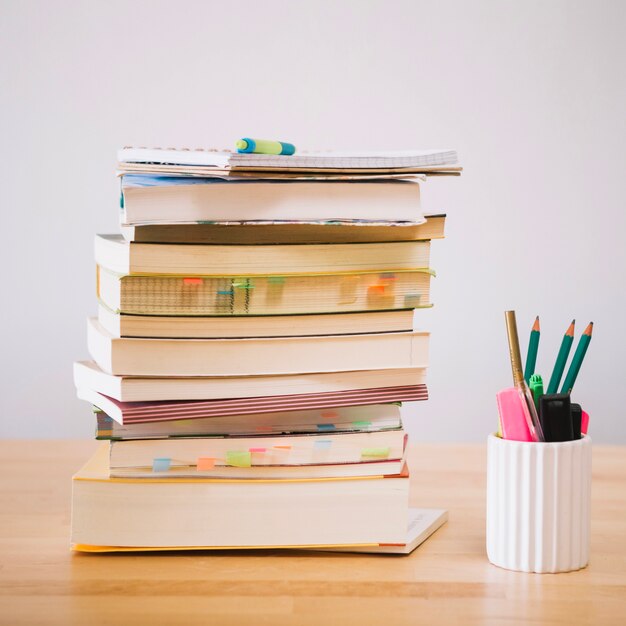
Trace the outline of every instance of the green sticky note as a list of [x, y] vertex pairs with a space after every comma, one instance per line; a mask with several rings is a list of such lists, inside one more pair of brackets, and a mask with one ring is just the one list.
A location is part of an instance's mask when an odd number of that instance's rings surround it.
[[285, 282], [285, 277], [281, 276], [272, 276], [268, 277], [268, 283], [271, 284], [284, 284]]
[[226, 459], [227, 465], [235, 467], [251, 467], [251, 453], [248, 451], [227, 451], [226, 455]]
[[367, 428], [371, 425], [371, 421], [354, 421], [352, 425], [356, 428]]
[[361, 454], [362, 458], [375, 458], [379, 459], [388, 458], [390, 451], [390, 447], [386, 447], [382, 448], [367, 448], [363, 449]]

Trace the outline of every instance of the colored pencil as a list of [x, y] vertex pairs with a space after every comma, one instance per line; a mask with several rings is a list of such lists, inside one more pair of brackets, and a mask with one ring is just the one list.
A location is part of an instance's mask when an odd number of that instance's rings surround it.
[[537, 316], [533, 325], [530, 336], [524, 374], [524, 378], [529, 385], [531, 376], [535, 373], [535, 369], [540, 335], [540, 329], [539, 316]]
[[571, 393], [573, 387], [577, 377], [591, 339], [593, 328], [593, 322], [590, 322], [581, 337], [578, 344], [573, 358], [565, 378], [561, 391], [561, 393]]
[[575, 322], [573, 319], [565, 334], [562, 341], [551, 377], [546, 392], [548, 394], [552, 394], [556, 393], [562, 376], [573, 341]]

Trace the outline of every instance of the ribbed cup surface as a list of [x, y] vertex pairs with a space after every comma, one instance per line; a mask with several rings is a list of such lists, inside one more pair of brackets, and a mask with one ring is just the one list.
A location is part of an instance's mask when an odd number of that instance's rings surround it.
[[591, 439], [586, 435], [582, 439], [568, 442], [532, 443], [505, 440], [490, 434], [488, 441], [487, 504], [487, 554], [491, 563], [507, 569], [540, 573], [552, 573], [576, 570], [586, 566], [589, 558], [590, 497], [591, 483]]

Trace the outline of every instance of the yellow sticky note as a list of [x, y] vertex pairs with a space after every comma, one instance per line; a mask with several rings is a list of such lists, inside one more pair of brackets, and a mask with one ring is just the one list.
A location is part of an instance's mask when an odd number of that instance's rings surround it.
[[226, 461], [229, 466], [238, 467], [251, 467], [251, 453], [248, 451], [228, 451], [226, 454]]
[[390, 447], [382, 447], [380, 448], [366, 448], [362, 450], [361, 457], [364, 458], [372, 458], [381, 459], [388, 458], [390, 453]]

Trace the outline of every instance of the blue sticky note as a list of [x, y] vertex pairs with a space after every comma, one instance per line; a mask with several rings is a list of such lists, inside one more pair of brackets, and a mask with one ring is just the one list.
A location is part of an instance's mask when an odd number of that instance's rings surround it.
[[334, 431], [335, 429], [335, 425], [333, 424], [318, 424], [317, 427], [318, 431]]
[[169, 470], [171, 465], [171, 459], [164, 457], [162, 458], [153, 458], [152, 472], [164, 472]]
[[331, 440], [318, 440], [314, 442], [314, 448], [317, 450], [327, 450], [331, 448], [332, 442]]

